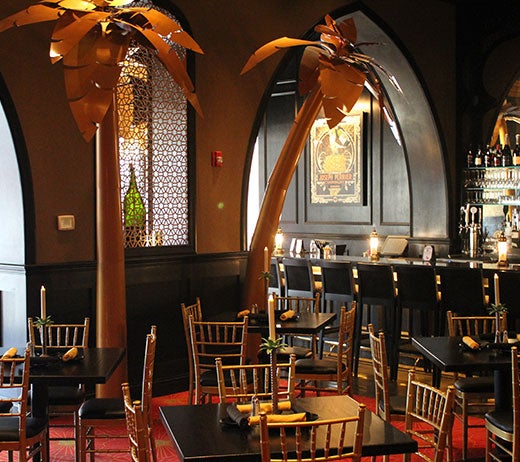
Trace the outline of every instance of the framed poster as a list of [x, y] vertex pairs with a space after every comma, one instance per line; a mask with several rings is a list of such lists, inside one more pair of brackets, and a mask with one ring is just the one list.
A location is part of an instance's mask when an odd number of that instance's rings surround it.
[[311, 204], [361, 204], [363, 199], [362, 194], [363, 187], [362, 183], [363, 173], [362, 155], [363, 137], [363, 113], [348, 115], [333, 129], [329, 129], [326, 118], [317, 119], [312, 126], [310, 133], [310, 176]]

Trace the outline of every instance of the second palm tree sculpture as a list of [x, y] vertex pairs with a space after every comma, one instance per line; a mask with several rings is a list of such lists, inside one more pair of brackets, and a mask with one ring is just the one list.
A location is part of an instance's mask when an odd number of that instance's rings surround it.
[[357, 43], [357, 31], [353, 18], [348, 18], [339, 22], [327, 15], [324, 23], [315, 27], [315, 31], [320, 33], [320, 41], [305, 40], [283, 37], [270, 42], [257, 50], [248, 61], [242, 71], [243, 75], [259, 63], [281, 49], [304, 46], [299, 73], [299, 93], [307, 96], [304, 103], [300, 108], [268, 181], [254, 234], [251, 243], [246, 276], [244, 302], [246, 306], [260, 301], [262, 288], [257, 282], [257, 277], [262, 267], [263, 250], [266, 246], [272, 251], [275, 233], [279, 225], [278, 221], [271, 217], [279, 217], [282, 211], [286, 193], [313, 123], [322, 108], [330, 129], [334, 128], [354, 106], [365, 87], [377, 98], [382, 111], [398, 143], [400, 138], [393, 112], [386, 100], [378, 71], [385, 75], [394, 87], [401, 93], [397, 80], [371, 57], [359, 51], [360, 46], [378, 45], [374, 43]]

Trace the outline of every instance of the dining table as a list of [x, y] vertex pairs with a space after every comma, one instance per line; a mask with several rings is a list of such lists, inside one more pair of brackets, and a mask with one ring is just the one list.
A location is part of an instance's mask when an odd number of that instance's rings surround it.
[[[227, 410], [230, 403], [213, 403], [200, 405], [163, 406], [159, 408], [160, 418], [182, 462], [227, 462], [231, 461], [250, 462], [261, 460], [261, 452], [258, 427], [241, 428], [229, 421]], [[367, 456], [413, 453], [418, 450], [417, 442], [411, 437], [366, 409], [365, 416], [362, 455]], [[359, 403], [347, 395], [330, 395], [326, 396], [297, 398], [292, 401], [294, 407], [324, 419], [357, 415]], [[309, 447], [304, 447], [304, 452]]]
[[461, 336], [412, 337], [412, 344], [425, 358], [429, 359], [433, 367], [432, 384], [439, 387], [442, 371], [448, 372], [469, 373], [489, 372], [494, 374], [495, 398], [495, 410], [510, 410], [512, 405], [511, 380], [511, 356], [510, 349], [513, 344], [504, 343], [496, 344], [493, 340], [486, 338], [474, 338], [480, 345], [479, 349], [472, 350], [464, 344]]
[[[46, 357], [37, 356], [31, 357], [30, 362], [29, 380], [31, 388], [31, 414], [35, 417], [47, 419], [48, 415], [48, 387], [52, 385], [62, 385], [66, 386], [84, 384], [87, 388], [98, 384], [105, 384], [123, 359], [126, 353], [126, 348], [104, 348], [91, 347], [83, 349], [79, 347], [76, 359], [65, 362], [57, 355], [50, 354]], [[0, 355], [10, 348], [2, 347], [0, 351]], [[19, 347], [18, 351], [23, 352], [26, 347]]]

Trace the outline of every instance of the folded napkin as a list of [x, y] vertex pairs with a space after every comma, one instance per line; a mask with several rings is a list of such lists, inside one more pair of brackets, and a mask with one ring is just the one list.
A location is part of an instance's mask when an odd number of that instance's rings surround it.
[[[267, 414], [267, 423], [282, 423], [301, 422], [306, 421], [307, 415], [305, 411], [300, 413], [288, 414]], [[249, 426], [258, 425], [260, 421], [260, 416], [252, 416], [248, 418]]]
[[480, 344], [471, 337], [469, 336], [464, 336], [462, 339], [463, 343], [470, 348], [475, 350], [480, 348]]
[[249, 315], [250, 314], [250, 310], [246, 309], [241, 311], [237, 314], [237, 318], [241, 318]]
[[295, 311], [293, 310], [288, 310], [282, 313], [281, 312], [280, 319], [281, 321], [285, 321], [292, 318], [295, 314]]
[[[272, 402], [260, 402], [260, 412], [272, 413]], [[291, 401], [283, 401], [278, 403], [278, 407], [279, 411], [286, 411], [291, 410]], [[241, 413], [251, 413], [251, 404], [237, 404], [236, 407]]]
[[240, 412], [237, 408], [236, 404], [232, 404], [228, 405], [227, 409], [227, 413], [230, 419], [238, 425], [242, 429], [246, 429], [249, 425], [248, 421], [249, 417], [249, 414]]
[[3, 354], [2, 358], [9, 359], [7, 358], [12, 358], [17, 355], [17, 350], [15, 347], [11, 347]]
[[70, 349], [62, 356], [62, 361], [68, 362], [66, 361], [68, 361], [76, 358], [78, 354], [78, 349], [75, 347], [74, 347]]

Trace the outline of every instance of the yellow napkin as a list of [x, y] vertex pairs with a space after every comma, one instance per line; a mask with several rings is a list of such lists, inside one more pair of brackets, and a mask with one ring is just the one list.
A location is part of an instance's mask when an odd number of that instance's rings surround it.
[[62, 360], [66, 362], [67, 361], [71, 360], [77, 357], [78, 353], [78, 349], [75, 347], [74, 347], [70, 349], [62, 356]]
[[239, 318], [241, 318], [249, 315], [250, 314], [250, 310], [246, 309], [241, 311], [237, 314], [238, 319]]
[[293, 310], [287, 310], [280, 315], [280, 319], [281, 321], [285, 321], [292, 318], [295, 314], [295, 311]]
[[463, 343], [472, 349], [478, 349], [480, 348], [480, 344], [474, 340], [474, 339], [469, 336], [464, 336], [462, 339]]
[[[267, 423], [282, 423], [301, 422], [306, 421], [306, 412], [290, 414], [267, 414]], [[258, 425], [260, 421], [260, 416], [250, 416], [249, 419], [249, 424], [250, 426], [254, 425]]]
[[15, 347], [11, 347], [3, 354], [2, 358], [9, 359], [7, 358], [12, 358], [17, 354], [17, 350]]
[[[272, 413], [272, 402], [260, 402], [260, 412]], [[278, 403], [278, 409], [281, 411], [287, 411], [291, 409], [291, 401], [283, 401]], [[236, 406], [238, 410], [242, 413], [251, 413], [251, 404], [237, 404]]]

